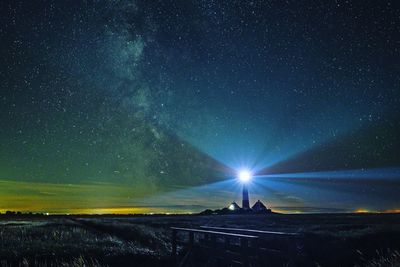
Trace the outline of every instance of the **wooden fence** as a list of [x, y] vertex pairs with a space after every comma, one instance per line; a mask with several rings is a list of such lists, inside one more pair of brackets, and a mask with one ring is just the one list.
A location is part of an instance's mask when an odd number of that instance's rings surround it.
[[[247, 229], [229, 228], [206, 226], [201, 226], [200, 229], [196, 229], [172, 227], [172, 257], [177, 266], [183, 267], [184, 266], [243, 266], [247, 267], [254, 266], [265, 266], [273, 256], [277, 256], [281, 257], [287, 265], [294, 265], [294, 259], [298, 253], [299, 247], [299, 234], [295, 233], [276, 232]], [[178, 253], [178, 246], [182, 248], [182, 253]]]

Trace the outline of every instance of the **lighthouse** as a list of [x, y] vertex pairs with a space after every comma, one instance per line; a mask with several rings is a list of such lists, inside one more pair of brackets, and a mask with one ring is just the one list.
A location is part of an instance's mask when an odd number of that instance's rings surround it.
[[251, 179], [251, 174], [250, 172], [246, 170], [243, 170], [239, 172], [239, 179], [242, 183], [243, 184], [242, 195], [242, 209], [249, 210], [250, 208], [249, 199], [249, 195], [248, 191], [247, 184]]
[[243, 184], [242, 197], [242, 208], [247, 210], [250, 209], [249, 200], [249, 196], [247, 186], [246, 184]]

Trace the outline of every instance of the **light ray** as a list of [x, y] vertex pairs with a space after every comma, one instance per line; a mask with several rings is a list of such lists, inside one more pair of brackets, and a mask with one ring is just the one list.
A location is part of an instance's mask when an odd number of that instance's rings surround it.
[[315, 178], [338, 179], [396, 179], [400, 179], [400, 167], [393, 167], [391, 168], [386, 168], [364, 169], [344, 170], [320, 172], [311, 172], [293, 173], [275, 174], [255, 175], [254, 178], [308, 178], [312, 179]]

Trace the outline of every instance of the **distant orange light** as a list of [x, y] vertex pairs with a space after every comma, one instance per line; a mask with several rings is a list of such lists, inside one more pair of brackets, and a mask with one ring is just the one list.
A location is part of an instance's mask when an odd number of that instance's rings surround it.
[[355, 213], [370, 213], [371, 211], [367, 209], [361, 208], [357, 209], [356, 208]]
[[385, 210], [384, 213], [400, 213], [400, 209], [388, 209], [390, 210]]

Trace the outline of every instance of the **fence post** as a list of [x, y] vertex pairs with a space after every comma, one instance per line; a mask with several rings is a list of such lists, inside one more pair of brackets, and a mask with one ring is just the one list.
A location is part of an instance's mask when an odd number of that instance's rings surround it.
[[210, 236], [207, 232], [204, 236], [206, 246], [209, 246], [210, 244]]
[[194, 244], [194, 234], [193, 232], [189, 232], [189, 249], [191, 250], [193, 248]]
[[227, 251], [228, 248], [229, 250], [230, 240], [229, 236], [224, 236], [224, 247]]
[[260, 242], [258, 237], [255, 241], [254, 239], [252, 245], [253, 243], [252, 249], [255, 254], [255, 266], [260, 267], [261, 265], [260, 248]]
[[242, 256], [243, 266], [247, 267], [249, 266], [249, 262], [248, 247], [248, 240], [242, 237], [241, 239], [240, 237], [240, 243], [242, 252]]
[[289, 252], [288, 250], [289, 257], [288, 262], [288, 266], [295, 266], [295, 262], [297, 251], [297, 246], [296, 242], [289, 242]]

